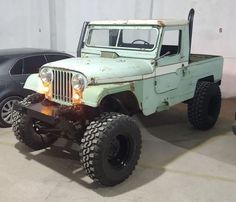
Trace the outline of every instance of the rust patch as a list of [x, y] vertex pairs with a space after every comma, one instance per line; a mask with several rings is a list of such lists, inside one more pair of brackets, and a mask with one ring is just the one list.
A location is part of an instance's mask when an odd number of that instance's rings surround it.
[[131, 91], [135, 91], [135, 88], [134, 83], [131, 83], [130, 86]]
[[101, 70], [103, 72], [111, 70], [111, 68], [109, 67], [101, 67], [100, 71]]
[[119, 62], [126, 62], [126, 60], [124, 59], [120, 59]]
[[96, 82], [95, 83], [95, 78], [91, 78], [90, 82], [92, 83], [90, 84], [95, 84]]
[[158, 19], [158, 24], [160, 24], [163, 28], [165, 25], [165, 23], [163, 21], [159, 20]]

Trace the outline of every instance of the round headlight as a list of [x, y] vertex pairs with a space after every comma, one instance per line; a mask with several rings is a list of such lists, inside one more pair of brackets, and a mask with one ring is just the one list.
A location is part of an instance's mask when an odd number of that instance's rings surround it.
[[79, 91], [77, 90], [82, 90], [86, 87], [87, 83], [86, 79], [80, 74], [75, 74], [72, 78], [72, 85], [73, 89]]
[[40, 72], [39, 74], [41, 79], [43, 83], [47, 85], [50, 84], [51, 80], [52, 82], [53, 77], [53, 73], [51, 69], [47, 68], [43, 68]]

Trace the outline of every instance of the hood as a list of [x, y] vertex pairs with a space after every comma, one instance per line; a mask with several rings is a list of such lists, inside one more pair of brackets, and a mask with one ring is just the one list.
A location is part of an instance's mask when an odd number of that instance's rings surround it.
[[123, 82], [142, 79], [142, 75], [149, 74], [153, 72], [153, 68], [151, 64], [150, 60], [145, 60], [125, 58], [106, 58], [98, 57], [96, 58], [72, 58], [49, 63], [43, 66], [63, 69], [68, 70], [75, 71], [79, 72], [83, 74], [87, 77], [89, 83], [106, 83]]

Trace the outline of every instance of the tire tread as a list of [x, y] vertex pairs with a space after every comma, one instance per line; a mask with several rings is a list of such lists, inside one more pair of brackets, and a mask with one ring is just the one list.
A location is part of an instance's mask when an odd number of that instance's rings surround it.
[[[104, 142], [104, 141], [109, 134], [113, 127], [117, 127], [116, 126], [120, 120], [124, 119], [128, 121], [136, 126], [136, 125], [133, 119], [128, 116], [114, 112], [110, 112], [109, 114], [108, 112], [103, 114], [90, 123], [86, 130], [84, 136], [81, 141], [81, 149], [80, 154], [81, 162], [88, 176], [95, 181], [101, 184], [111, 186], [122, 182], [123, 180], [119, 182], [114, 184], [105, 180], [100, 174], [99, 169], [98, 171], [97, 166], [101, 161], [101, 156], [99, 155], [100, 151], [100, 145], [106, 144]], [[132, 170], [126, 178], [128, 178], [128, 176], [132, 174], [133, 170], [134, 170], [138, 160], [141, 152], [141, 139], [140, 141], [140, 146], [138, 149], [138, 157], [135, 162], [133, 166]]]

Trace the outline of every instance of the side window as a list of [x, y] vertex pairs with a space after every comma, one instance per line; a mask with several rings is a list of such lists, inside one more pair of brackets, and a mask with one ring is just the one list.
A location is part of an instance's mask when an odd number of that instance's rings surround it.
[[152, 49], [154, 46], [155, 41], [156, 43], [157, 35], [158, 34], [156, 30], [156, 29], [125, 29], [121, 31], [122, 41], [117, 45], [120, 47], [124, 47], [140, 49]]
[[23, 60], [22, 59], [18, 61], [17, 61], [15, 65], [14, 65], [10, 71], [10, 74], [13, 75], [18, 75], [22, 74], [23, 64]]
[[24, 59], [23, 74], [30, 74], [37, 73], [39, 72], [39, 68], [46, 63], [46, 60], [44, 56], [31, 56], [33, 57], [29, 57]]
[[52, 62], [65, 59], [70, 58], [70, 56], [64, 55], [46, 55], [47, 61], [48, 62]]
[[168, 30], [170, 31], [165, 31], [162, 44], [160, 56], [161, 56], [167, 53], [167, 52], [171, 52], [167, 55], [172, 56], [170, 55], [175, 55], [179, 53], [180, 53], [181, 47], [180, 48], [181, 40], [181, 31], [179, 30]]

